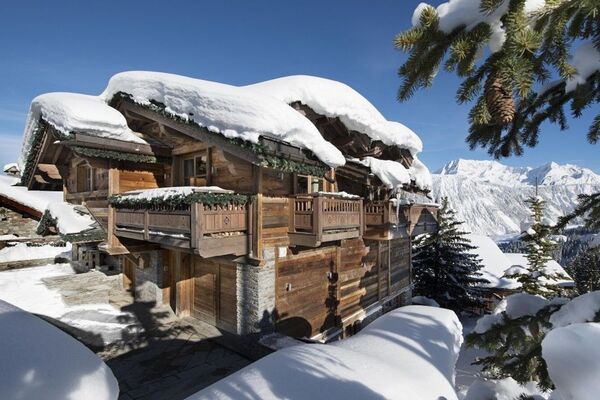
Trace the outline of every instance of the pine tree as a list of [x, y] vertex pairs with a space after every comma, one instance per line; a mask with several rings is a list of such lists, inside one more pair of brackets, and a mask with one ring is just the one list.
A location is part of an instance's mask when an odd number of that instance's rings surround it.
[[522, 240], [525, 245], [526, 257], [528, 261], [528, 265], [525, 270], [509, 271], [505, 276], [509, 278], [516, 279], [521, 285], [522, 291], [529, 294], [551, 297], [559, 293], [561, 289], [554, 282], [561, 279], [566, 279], [566, 277], [554, 272], [547, 270], [546, 265], [552, 258], [556, 243], [548, 237], [552, 234], [551, 224], [545, 224], [544, 212], [545, 202], [540, 196], [533, 196], [525, 200], [531, 211], [531, 225], [523, 235]]
[[466, 233], [461, 228], [462, 223], [456, 219], [456, 213], [449, 207], [448, 199], [444, 198], [438, 213], [438, 232], [429, 235], [425, 235], [417, 240], [414, 247], [413, 266], [415, 286], [415, 294], [425, 296], [436, 300], [442, 307], [447, 308], [460, 312], [482, 305], [481, 295], [479, 287], [488, 281], [481, 278], [481, 267], [480, 260], [471, 251], [476, 248], [471, 245]]
[[[524, 146], [533, 147], [538, 143], [539, 127], [545, 121], [558, 124], [562, 130], [567, 128], [565, 107], [570, 106], [571, 115], [577, 118], [592, 104], [600, 102], [600, 71], [593, 72], [567, 87], [567, 82], [579, 72], [569, 62], [573, 45], [589, 44], [589, 51], [600, 51], [600, 0], [546, 0], [544, 8], [535, 12], [527, 12], [525, 0], [471, 0], [480, 4], [480, 17], [471, 24], [442, 29], [437, 10], [430, 6], [420, 7], [418, 22], [411, 28], [397, 35], [395, 39], [395, 48], [408, 53], [408, 58], [398, 71], [403, 82], [398, 92], [398, 100], [404, 101], [411, 97], [417, 89], [431, 86], [440, 66], [464, 79], [457, 92], [458, 103], [474, 102], [470, 114], [470, 132], [467, 139], [471, 147], [481, 146], [497, 157], [521, 154]], [[590, 143], [596, 143], [600, 135], [600, 114], [597, 114], [590, 125], [587, 138]], [[504, 31], [503, 40], [498, 43], [498, 26], [494, 26], [489, 17], [500, 14], [499, 25]], [[483, 58], [484, 50], [491, 40], [496, 41], [492, 52]], [[557, 75], [561, 78], [548, 84], [549, 79]]]
[[569, 266], [568, 270], [574, 280], [579, 293], [582, 294], [594, 291], [600, 290], [600, 246], [596, 247], [584, 248]]
[[[584, 49], [588, 58], [600, 53], [600, 0], [546, 0], [543, 8], [535, 12], [526, 12], [526, 0], [479, 0], [481, 20], [476, 23], [456, 26], [450, 32], [440, 29], [440, 17], [434, 7], [420, 5], [417, 24], [397, 35], [394, 42], [398, 50], [408, 53], [408, 57], [397, 73], [404, 80], [398, 91], [398, 99], [406, 102], [418, 89], [432, 86], [439, 69], [443, 67], [446, 72], [456, 72], [463, 80], [455, 96], [460, 104], [469, 102], [473, 103], [469, 116], [470, 127], [467, 141], [472, 149], [481, 146], [496, 158], [522, 154], [525, 147], [535, 147], [539, 141], [540, 126], [546, 122], [557, 124], [562, 131], [568, 129], [567, 114], [579, 119], [585, 110], [594, 110], [593, 104], [600, 103], [600, 71], [579, 71], [568, 61], [575, 53], [571, 47], [576, 46], [578, 51]], [[600, 226], [600, 193], [581, 198], [580, 205], [573, 214], [562, 220], [565, 226], [573, 217], [587, 215], [586, 226]], [[595, 145], [600, 137], [600, 114], [597, 110], [587, 133], [588, 142]], [[493, 26], [488, 17], [500, 15], [498, 23], [505, 34], [498, 43], [498, 26]], [[486, 45], [491, 44], [491, 40], [496, 40], [494, 49], [484, 57]], [[588, 76], [576, 76], [577, 72], [583, 72]], [[556, 75], [559, 79], [551, 81]]]

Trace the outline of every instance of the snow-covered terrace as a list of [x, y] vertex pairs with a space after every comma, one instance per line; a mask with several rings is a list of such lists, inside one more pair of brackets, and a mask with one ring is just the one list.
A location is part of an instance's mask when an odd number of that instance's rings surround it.
[[[386, 120], [371, 103], [348, 86], [341, 83], [321, 78], [304, 76], [284, 78], [246, 87], [240, 87], [159, 72], [130, 71], [117, 74], [111, 78], [105, 90], [99, 97], [72, 93], [49, 93], [36, 97], [31, 104], [24, 135], [24, 144], [18, 164], [24, 176], [30, 177], [29, 169], [35, 161], [32, 155], [36, 151], [36, 136], [40, 130], [40, 121], [51, 126], [60, 135], [60, 141], [73, 141], [77, 134], [136, 144], [135, 152], [149, 147], [148, 137], [130, 130], [122, 113], [108, 105], [117, 96], [125, 95], [137, 105], [158, 108], [172, 118], [191, 123], [229, 139], [236, 139], [255, 144], [262, 138], [274, 139], [311, 152], [324, 164], [330, 167], [342, 166], [347, 162], [339, 149], [325, 139], [311, 121], [288, 105], [290, 99], [301, 100], [325, 115], [339, 117], [349, 129], [358, 131], [369, 136], [371, 140], [408, 150], [413, 157], [422, 149], [422, 143], [415, 133], [400, 123]], [[430, 171], [415, 157], [413, 164], [408, 170], [398, 161], [387, 167], [404, 171], [402, 178], [388, 184], [393, 190], [412, 183], [426, 191], [431, 185]], [[287, 87], [290, 94], [277, 96], [277, 91]], [[399, 175], [385, 171], [387, 175]]]
[[27, 188], [19, 186], [14, 186], [19, 182], [18, 178], [0, 175], [0, 197], [11, 200], [35, 211], [40, 216], [44, 213], [49, 203], [54, 202], [62, 201], [63, 197], [63, 191], [43, 191], [27, 190]]

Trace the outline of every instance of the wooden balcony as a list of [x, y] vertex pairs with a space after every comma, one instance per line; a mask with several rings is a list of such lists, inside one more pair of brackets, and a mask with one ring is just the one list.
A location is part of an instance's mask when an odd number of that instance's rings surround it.
[[400, 236], [408, 235], [415, 236], [424, 233], [435, 232], [437, 229], [437, 206], [426, 204], [404, 204], [397, 207], [395, 201], [381, 201], [379, 202], [370, 202], [365, 205], [365, 238], [374, 239], [389, 239]]
[[317, 247], [325, 242], [362, 237], [363, 223], [362, 199], [348, 198], [336, 194], [316, 193], [315, 194], [297, 195], [290, 199], [289, 237], [291, 245], [295, 245], [311, 247]]
[[139, 240], [179, 248], [193, 249], [195, 253], [205, 258], [229, 254], [240, 255], [248, 254], [248, 205], [207, 205], [200, 203], [194, 203], [186, 207], [178, 208], [120, 209], [115, 209], [115, 234], [119, 237]]

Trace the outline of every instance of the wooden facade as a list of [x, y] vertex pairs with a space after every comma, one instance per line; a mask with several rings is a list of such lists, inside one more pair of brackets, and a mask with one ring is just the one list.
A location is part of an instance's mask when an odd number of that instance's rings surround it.
[[[66, 201], [86, 206], [106, 231], [106, 240], [98, 247], [110, 256], [119, 258], [123, 269], [125, 286], [135, 292], [137, 276], [149, 263], [141, 261], [147, 253], [159, 254], [159, 297], [180, 316], [190, 316], [230, 332], [239, 333], [246, 322], [248, 296], [262, 296], [243, 291], [272, 290], [273, 308], [269, 311], [274, 327], [282, 333], [302, 337], [329, 336], [331, 332], [344, 331], [386, 304], [398, 304], [398, 298], [409, 293], [411, 284], [411, 236], [436, 230], [436, 207], [431, 205], [395, 205], [386, 189], [361, 167], [349, 167], [340, 172], [331, 170], [321, 177], [267, 167], [254, 153], [202, 128], [193, 126], [127, 102], [114, 105], [126, 116], [129, 126], [152, 144], [141, 146], [79, 135], [64, 145], [55, 145], [51, 139], [43, 143], [40, 160], [60, 171]], [[195, 201], [190, 204], [130, 206], [110, 205], [111, 196], [133, 191], [176, 186], [215, 186], [249, 196], [248, 203], [210, 204]], [[365, 135], [354, 133], [354, 140], [339, 145], [349, 156], [358, 157], [367, 154], [394, 157], [410, 164], [410, 154], [388, 150], [382, 144], [366, 142]], [[320, 163], [300, 149], [269, 139], [260, 144], [284, 156], [286, 160], [321, 167]], [[132, 154], [156, 157], [154, 161], [119, 160], [79, 154], [76, 147], [83, 145], [96, 149], [106, 148]], [[343, 134], [340, 120], [325, 120], [298, 106], [299, 111], [307, 113], [328, 139], [336, 143]], [[248, 270], [258, 275], [270, 268], [274, 270], [272, 285], [254, 286], [243, 281]], [[43, 179], [41, 169], [37, 168], [32, 181]], [[338, 194], [339, 189], [351, 192], [351, 196]]]

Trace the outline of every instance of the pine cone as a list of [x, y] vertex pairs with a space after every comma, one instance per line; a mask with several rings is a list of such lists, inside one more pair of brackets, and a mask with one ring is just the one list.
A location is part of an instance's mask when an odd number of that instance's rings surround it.
[[491, 115], [494, 122], [499, 125], [505, 125], [513, 121], [515, 111], [514, 101], [511, 93], [504, 89], [501, 79], [496, 75], [490, 75], [486, 81], [484, 94], [487, 108]]

